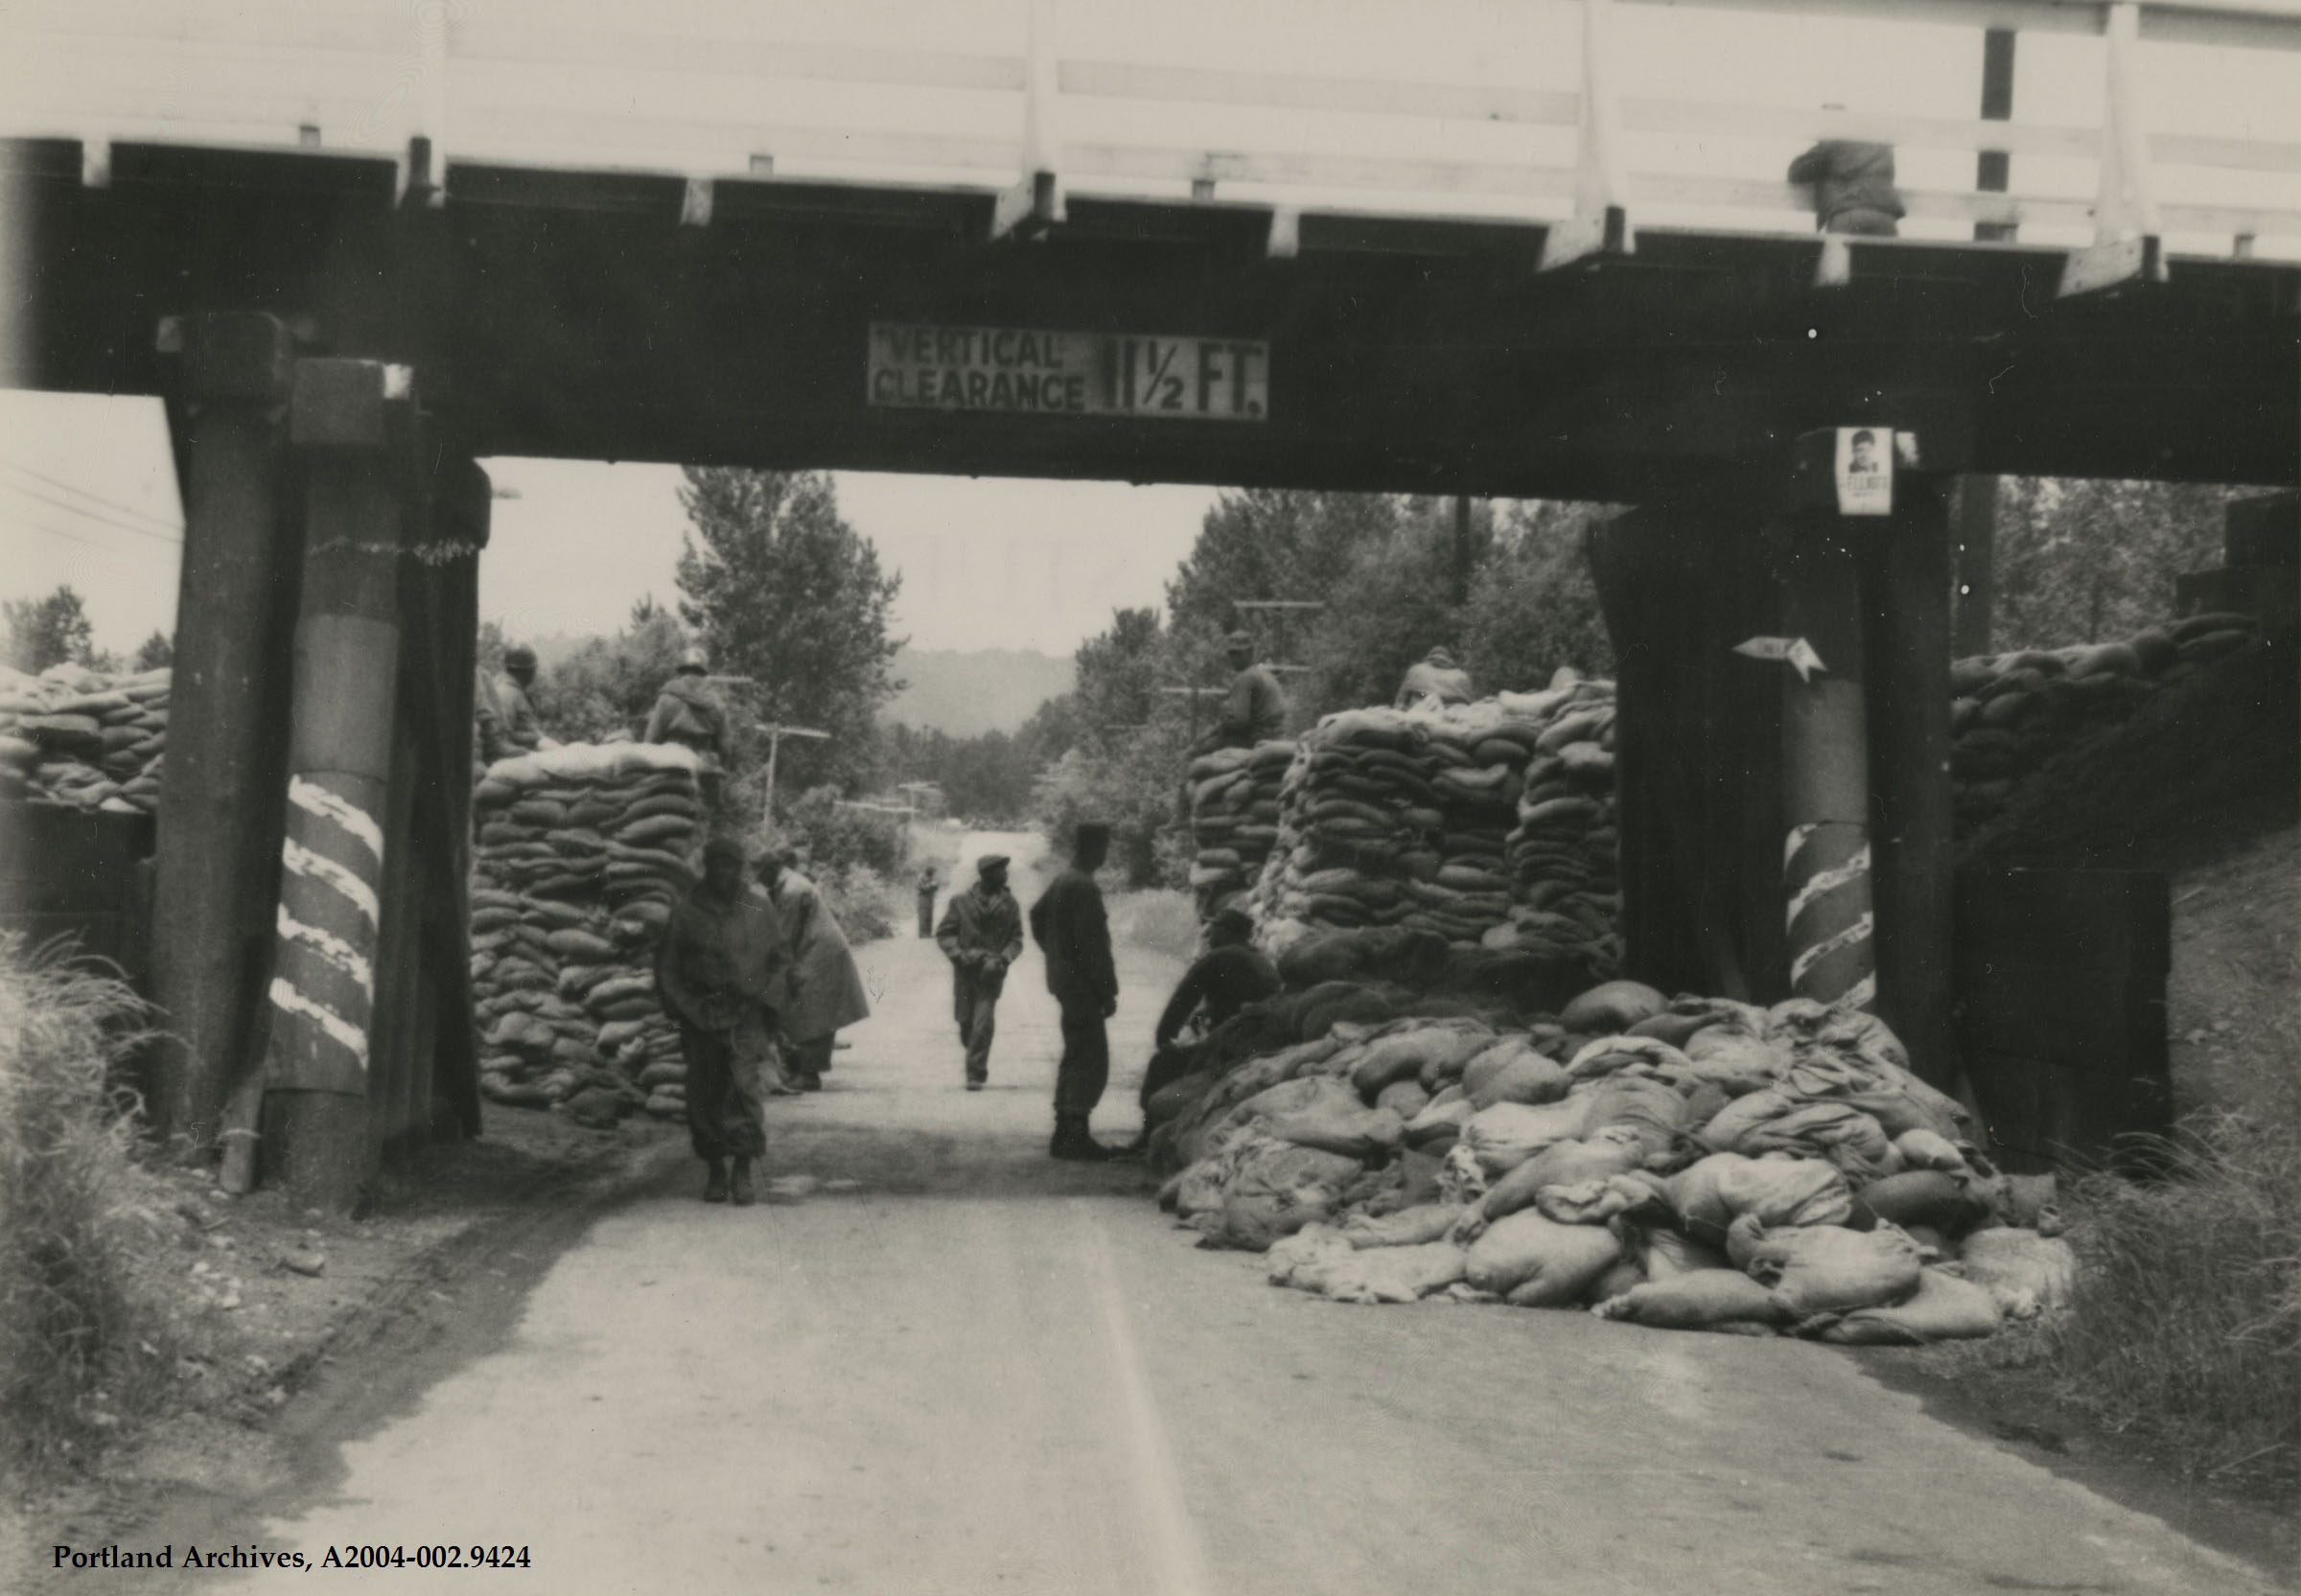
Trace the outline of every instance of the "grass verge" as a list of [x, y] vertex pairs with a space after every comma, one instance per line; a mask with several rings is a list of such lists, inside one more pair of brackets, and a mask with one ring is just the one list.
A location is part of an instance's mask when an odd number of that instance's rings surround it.
[[136, 1263], [166, 1230], [170, 1193], [139, 1159], [139, 1103], [116, 1083], [127, 1054], [141, 1037], [146, 1006], [124, 983], [69, 966], [60, 943], [29, 950], [18, 937], [0, 937], [0, 1470], [43, 1471], [85, 1460], [104, 1434], [167, 1400], [178, 1351], [169, 1318]]

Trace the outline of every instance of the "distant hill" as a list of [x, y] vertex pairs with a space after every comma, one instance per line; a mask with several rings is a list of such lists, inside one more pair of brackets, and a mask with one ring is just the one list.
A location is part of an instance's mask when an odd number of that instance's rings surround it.
[[1074, 684], [1074, 660], [1031, 651], [991, 650], [963, 651], [916, 650], [906, 647], [894, 658], [892, 674], [909, 684], [880, 710], [881, 723], [900, 722], [919, 729], [937, 729], [954, 737], [975, 736], [993, 729], [1011, 733], [1018, 729], [1043, 701], [1070, 690]]

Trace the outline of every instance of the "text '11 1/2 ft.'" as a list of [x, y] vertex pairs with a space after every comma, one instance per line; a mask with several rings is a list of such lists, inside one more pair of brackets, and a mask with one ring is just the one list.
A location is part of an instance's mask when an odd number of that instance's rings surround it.
[[870, 329], [867, 395], [873, 406], [1030, 414], [1084, 414], [1252, 423], [1268, 419], [1269, 351], [1267, 343], [1255, 340], [874, 322]]

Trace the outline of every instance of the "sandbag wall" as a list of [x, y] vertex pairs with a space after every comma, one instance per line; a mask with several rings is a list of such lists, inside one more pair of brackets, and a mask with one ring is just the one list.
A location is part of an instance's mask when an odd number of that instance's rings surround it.
[[120, 813], [156, 813], [168, 727], [172, 671], [167, 668], [115, 676], [63, 663], [34, 677], [0, 667], [0, 798], [21, 798]]
[[1957, 822], [1962, 831], [1979, 828], [1998, 816], [2021, 782], [2088, 737], [2124, 722], [2162, 689], [2184, 680], [2253, 640], [2260, 627], [2251, 615], [2224, 613], [2199, 615], [2117, 642], [1969, 658], [1952, 663], [1952, 763]]
[[693, 885], [705, 817], [692, 752], [674, 745], [573, 745], [500, 761], [489, 768], [475, 793], [476, 847], [473, 902], [473, 978], [482, 1047], [481, 1090], [494, 1101], [537, 1107], [564, 1103], [585, 1120], [610, 1120], [633, 1105], [665, 1118], [684, 1115], [686, 1070], [676, 1027], [661, 1010], [653, 977], [654, 945], [675, 897]]
[[1431, 1295], [1524, 1307], [1588, 1307], [1604, 1318], [1662, 1328], [1809, 1335], [1839, 1342], [1910, 1343], [1991, 1333], [2008, 1315], [2031, 1315], [2065, 1298], [2076, 1261], [2057, 1233], [2050, 1178], [2004, 1177], [1977, 1150], [1961, 1106], [1915, 1077], [1894, 1034], [1871, 1015], [1798, 1000], [1762, 1009], [1723, 1000], [1679, 999], [1618, 981], [1584, 993], [1555, 1017], [1522, 1026], [1439, 1005], [1448, 1011], [1360, 1025], [1341, 1020], [1218, 1073], [1176, 1083], [1153, 1100], [1152, 1151], [1173, 1173], [1160, 1198], [1214, 1244], [1268, 1252], [1270, 1281], [1347, 1302], [1408, 1302]]
[[1188, 770], [1195, 859], [1191, 881], [1201, 922], [1233, 904], [1256, 884], [1278, 839], [1281, 788], [1297, 752], [1292, 741], [1273, 739], [1247, 749], [1223, 749], [1193, 760]]
[[1251, 900], [1266, 944], [1278, 949], [1318, 930], [1392, 927], [1430, 931], [1456, 944], [1583, 960], [1596, 976], [1613, 973], [1620, 958], [1612, 765], [1613, 685], [1562, 674], [1549, 691], [1505, 695], [1440, 711], [1371, 709], [1329, 715], [1305, 736], [1282, 787], [1277, 844]]

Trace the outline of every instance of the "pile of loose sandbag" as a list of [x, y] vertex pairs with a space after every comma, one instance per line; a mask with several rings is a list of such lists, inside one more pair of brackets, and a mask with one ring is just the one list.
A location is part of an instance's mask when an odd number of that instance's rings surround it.
[[1952, 765], [1957, 822], [1964, 830], [1985, 824], [2000, 813], [2021, 781], [2093, 733], [2124, 722], [2153, 695], [2249, 643], [2258, 635], [2258, 621], [2245, 614], [2211, 613], [2141, 633], [2122, 642], [2018, 652], [1956, 660], [1952, 667]]
[[489, 767], [474, 794], [476, 843], [472, 898], [473, 975], [482, 1047], [482, 1090], [493, 1101], [537, 1107], [561, 1104], [586, 1122], [611, 1122], [632, 1105], [667, 1119], [685, 1114], [686, 1069], [676, 1026], [661, 1009], [652, 974], [655, 944], [676, 896], [693, 885], [705, 817], [692, 752], [678, 745], [570, 745], [501, 760]]
[[1248, 749], [1223, 749], [1193, 760], [1189, 768], [1192, 831], [1195, 854], [1191, 882], [1202, 921], [1236, 903], [1258, 880], [1278, 838], [1281, 786], [1297, 752], [1292, 741], [1272, 740]]
[[[1277, 846], [1251, 901], [1264, 945], [1279, 950], [1320, 929], [1391, 927], [1434, 932], [1455, 946], [1505, 949], [1520, 945], [1594, 960], [1619, 957], [1614, 935], [1615, 840], [1610, 752], [1613, 688], [1562, 672], [1549, 690], [1533, 694], [1506, 693], [1463, 706], [1407, 711], [1375, 708], [1328, 715], [1307, 734], [1282, 786]], [[1528, 831], [1525, 803], [1530, 791], [1542, 793]]]
[[0, 797], [123, 813], [156, 813], [167, 733], [172, 672], [166, 668], [117, 677], [73, 664], [59, 664], [35, 676], [0, 667]]
[[1211, 1245], [1267, 1251], [1270, 1281], [1350, 1302], [1463, 1301], [1591, 1309], [1603, 1319], [1663, 1328], [1905, 1344], [1982, 1334], [2065, 1300], [2076, 1272], [2046, 1178], [2000, 1176], [1973, 1144], [1960, 1105], [1917, 1078], [1893, 1032], [1869, 1013], [1796, 1000], [1766, 1009], [1611, 982], [1579, 995], [1552, 1020], [1512, 1029], [1467, 1012], [1350, 1023], [1178, 1086], [1152, 1147], [1175, 1170], [1160, 1197]]

